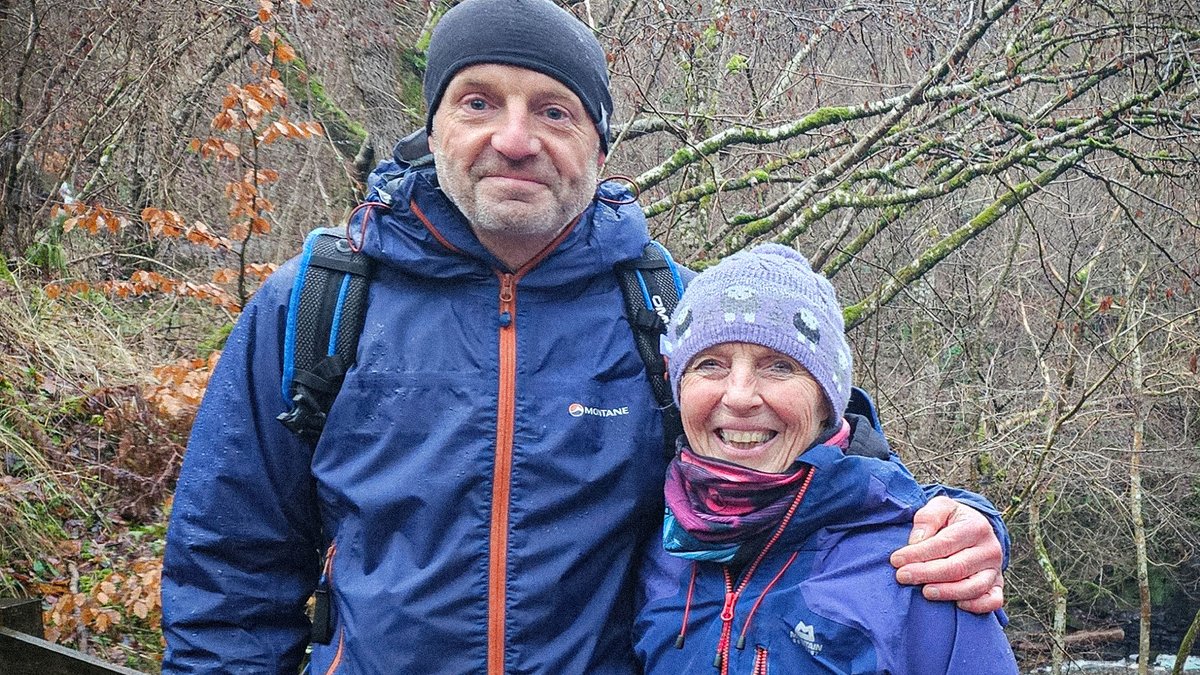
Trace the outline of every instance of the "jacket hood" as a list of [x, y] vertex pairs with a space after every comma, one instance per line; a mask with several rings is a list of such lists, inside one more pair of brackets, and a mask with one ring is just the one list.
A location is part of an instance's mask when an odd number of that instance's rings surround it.
[[895, 523], [910, 523], [913, 511], [927, 501], [921, 486], [898, 464], [872, 455], [865, 449], [887, 444], [883, 436], [868, 424], [854, 424], [854, 433], [848, 454], [835, 446], [817, 445], [801, 455], [796, 461], [814, 468], [813, 478], [800, 506], [794, 514], [777, 546], [784, 550], [805, 540], [813, 533], [832, 524], [838, 530]]
[[[350, 229], [357, 233], [361, 225], [357, 218], [368, 218], [361, 247], [370, 257], [413, 275], [435, 279], [450, 279], [494, 274], [494, 270], [507, 271], [506, 266], [482, 246], [463, 215], [440, 189], [431, 156], [412, 157], [405, 156], [402, 140], [392, 160], [381, 163], [368, 179], [368, 202], [375, 205], [358, 211]], [[574, 285], [612, 268], [616, 263], [638, 258], [649, 239], [645, 218], [628, 189], [617, 182], [600, 183], [595, 198], [552, 252], [522, 278], [522, 288]]]

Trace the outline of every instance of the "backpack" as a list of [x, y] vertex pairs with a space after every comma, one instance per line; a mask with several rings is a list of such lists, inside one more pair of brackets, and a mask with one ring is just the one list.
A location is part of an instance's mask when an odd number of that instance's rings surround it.
[[[369, 257], [353, 249], [343, 228], [318, 228], [308, 235], [301, 255], [298, 272], [290, 295], [285, 328], [282, 394], [288, 408], [276, 418], [301, 439], [314, 444], [320, 437], [329, 411], [341, 387], [346, 372], [354, 363], [367, 305], [367, 293], [373, 266]], [[674, 402], [659, 345], [671, 314], [682, 295], [684, 283], [677, 264], [663, 245], [650, 241], [638, 259], [616, 265], [614, 269], [624, 299], [625, 313], [656, 401], [663, 414], [664, 449], [669, 457], [674, 455], [676, 439], [684, 430]]]

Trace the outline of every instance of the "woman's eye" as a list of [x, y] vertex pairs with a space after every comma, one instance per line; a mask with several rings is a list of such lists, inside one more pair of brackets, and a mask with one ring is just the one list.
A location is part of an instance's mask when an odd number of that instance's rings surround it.
[[721, 367], [720, 362], [715, 359], [709, 358], [701, 358], [694, 362], [691, 368], [694, 371], [711, 371]]
[[794, 364], [789, 361], [782, 360], [778, 360], [771, 363], [769, 369], [773, 372], [784, 374], [792, 374], [796, 372], [796, 368]]

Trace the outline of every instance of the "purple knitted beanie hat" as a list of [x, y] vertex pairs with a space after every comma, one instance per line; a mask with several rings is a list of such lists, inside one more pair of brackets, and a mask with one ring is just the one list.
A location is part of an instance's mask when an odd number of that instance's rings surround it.
[[675, 402], [679, 402], [679, 387], [684, 370], [697, 353], [715, 345], [728, 342], [747, 342], [770, 348], [791, 357], [805, 367], [821, 386], [836, 418], [844, 413], [850, 396], [852, 369], [851, 353], [845, 337], [843, 315], [832, 284], [822, 275], [814, 271], [805, 257], [790, 247], [771, 243], [734, 254], [700, 274], [690, 282], [672, 317], [662, 341], [662, 353], [668, 357], [668, 370]]

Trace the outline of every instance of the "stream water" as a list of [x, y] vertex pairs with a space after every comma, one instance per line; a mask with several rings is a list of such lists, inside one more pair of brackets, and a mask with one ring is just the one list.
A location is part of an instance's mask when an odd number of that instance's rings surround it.
[[[1074, 675], [1103, 675], [1136, 673], [1139, 629], [1138, 613], [1134, 611], [1118, 611], [1102, 616], [1093, 616], [1081, 619], [1080, 623], [1094, 629], [1120, 627], [1124, 634], [1124, 639], [1077, 650], [1071, 656], [1075, 659], [1062, 672]], [[1175, 662], [1175, 655], [1200, 606], [1200, 601], [1181, 590], [1154, 606], [1151, 617], [1151, 663], [1156, 666], [1150, 670], [1152, 675], [1168, 675]], [[1200, 675], [1200, 640], [1196, 640], [1182, 671], [1193, 675]], [[1043, 662], [1036, 667], [1028, 666], [1026, 673], [1041, 675], [1050, 672]], [[1030, 663], [1028, 653], [1021, 662]], [[1047, 657], [1038, 661], [1049, 661]]]

